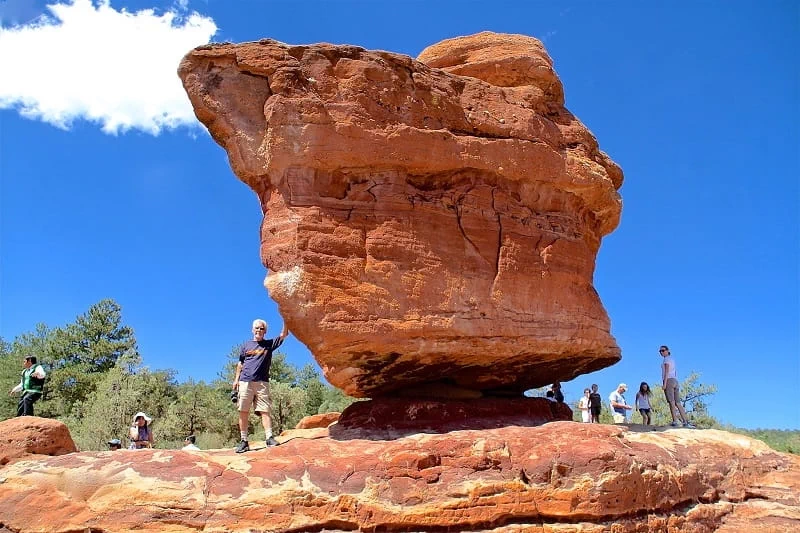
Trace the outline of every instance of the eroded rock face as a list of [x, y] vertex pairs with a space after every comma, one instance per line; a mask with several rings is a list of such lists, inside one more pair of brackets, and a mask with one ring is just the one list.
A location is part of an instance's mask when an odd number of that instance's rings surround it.
[[595, 532], [674, 532], [753, 531], [782, 533], [800, 529], [800, 464], [798, 458], [774, 452], [758, 441], [721, 431], [680, 429], [639, 433], [613, 426], [558, 422], [534, 428], [509, 427], [479, 431], [460, 431], [442, 435], [416, 435], [391, 441], [316, 439], [295, 439], [278, 447], [237, 454], [230, 450], [207, 451], [151, 450], [79, 453], [16, 463], [0, 469], [0, 530], [63, 533], [90, 529], [94, 531], [314, 532], [323, 531]]
[[203, 46], [187, 54], [178, 70], [197, 115], [228, 154], [233, 171], [258, 194], [265, 215], [261, 230], [261, 260], [270, 269], [265, 284], [293, 333], [308, 346], [330, 382], [351, 395], [377, 397], [411, 385], [438, 382], [473, 390], [523, 391], [605, 367], [619, 360], [620, 352], [610, 332], [609, 319], [591, 282], [600, 239], [618, 226], [622, 172], [600, 149], [592, 134], [564, 108], [563, 88], [541, 43], [530, 37], [484, 33], [443, 42], [424, 50], [418, 61], [400, 54], [329, 45], [290, 46], [274, 41]]

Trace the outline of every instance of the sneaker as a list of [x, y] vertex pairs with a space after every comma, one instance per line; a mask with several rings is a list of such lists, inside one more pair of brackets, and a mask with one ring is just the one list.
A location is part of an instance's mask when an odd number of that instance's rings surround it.
[[246, 452], [250, 450], [248, 441], [244, 440], [243, 439], [235, 449], [236, 454], [237, 453], [242, 453]]
[[265, 441], [267, 447], [271, 447], [278, 446], [279, 444], [272, 435]]
[[672, 427], [679, 427], [679, 426], [678, 422], [673, 421], [670, 425]]
[[696, 426], [693, 424], [689, 422], [687, 422], [683, 424], [684, 429], [685, 428], [692, 429], [696, 429]]

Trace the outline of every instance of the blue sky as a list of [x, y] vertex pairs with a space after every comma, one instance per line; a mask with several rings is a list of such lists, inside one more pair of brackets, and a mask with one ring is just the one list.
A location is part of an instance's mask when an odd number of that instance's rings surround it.
[[[146, 365], [179, 370], [179, 378], [214, 379], [232, 346], [248, 338], [251, 319], [263, 316], [276, 334], [282, 321], [262, 285], [265, 271], [259, 260], [260, 207], [254, 194], [231, 173], [225, 154], [193, 119], [174, 73], [182, 53], [209, 40], [240, 42], [267, 37], [294, 44], [330, 42], [416, 55], [425, 47], [446, 38], [488, 30], [530, 35], [543, 39], [565, 87], [567, 107], [585, 123], [624, 172], [622, 225], [602, 242], [594, 282], [610, 316], [624, 358], [617, 365], [565, 384], [568, 402], [595, 382], [606, 395], [620, 382], [660, 381], [658, 345], [670, 344], [682, 377], [694, 370], [719, 387], [710, 411], [724, 422], [746, 427], [800, 428], [800, 314], [799, 309], [800, 182], [800, 5], [796, 2], [579, 2], [410, 2], [128, 1], [101, 5], [84, 0], [61, 8], [73, 32], [38, 0], [6, 0], [0, 4], [0, 333], [7, 341], [43, 322], [54, 327], [68, 322], [104, 297], [121, 303], [125, 321], [134, 328]], [[299, 366], [313, 360], [306, 348], [291, 336], [283, 350]], [[166, 24], [157, 17], [175, 14]]]

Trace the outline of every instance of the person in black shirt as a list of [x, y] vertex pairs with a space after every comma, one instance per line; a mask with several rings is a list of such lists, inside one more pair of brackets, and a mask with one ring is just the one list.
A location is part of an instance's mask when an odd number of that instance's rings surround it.
[[269, 384], [269, 374], [273, 353], [282, 343], [288, 333], [288, 329], [285, 323], [280, 335], [273, 339], [264, 339], [267, 329], [267, 323], [261, 319], [255, 319], [252, 327], [253, 339], [245, 342], [241, 349], [232, 387], [238, 394], [239, 425], [241, 441], [235, 450], [239, 454], [249, 450], [248, 435], [248, 421], [250, 408], [254, 405], [256, 414], [260, 414], [265, 432], [266, 446], [277, 446], [277, 442], [272, 434], [270, 411]]
[[589, 397], [589, 403], [591, 418], [591, 423], [599, 423], [599, 421], [602, 405], [602, 399], [598, 391], [598, 384], [593, 384], [591, 389], [592, 391]]
[[555, 401], [559, 403], [563, 403], [565, 398], [561, 389], [560, 382], [557, 381], [552, 384], [551, 389], [553, 392], [553, 397]]

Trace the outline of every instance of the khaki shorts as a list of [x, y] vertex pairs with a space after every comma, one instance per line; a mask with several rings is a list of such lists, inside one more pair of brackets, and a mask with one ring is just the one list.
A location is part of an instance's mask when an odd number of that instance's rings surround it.
[[256, 413], [270, 414], [269, 391], [269, 383], [265, 381], [256, 381], [254, 382], [239, 382], [238, 395], [238, 410], [249, 412], [254, 405]]
[[619, 424], [625, 423], [626, 419], [625, 415], [619, 413], [613, 412], [613, 417], [614, 423]]

